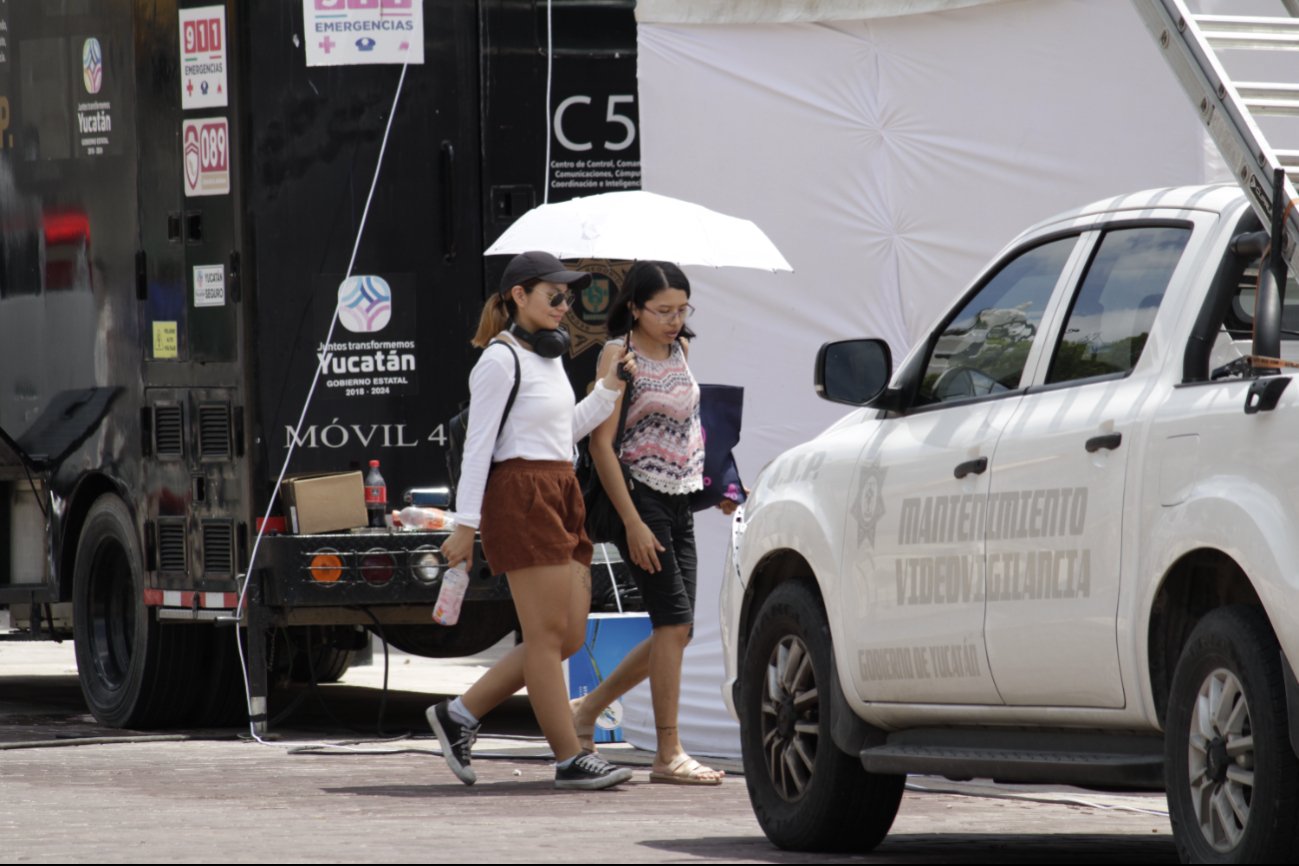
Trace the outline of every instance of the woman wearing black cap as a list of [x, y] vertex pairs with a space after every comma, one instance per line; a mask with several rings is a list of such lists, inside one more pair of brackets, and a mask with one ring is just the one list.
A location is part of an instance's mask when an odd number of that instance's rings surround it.
[[[524, 640], [494, 665], [462, 697], [429, 707], [427, 716], [453, 772], [467, 785], [476, 782], [470, 755], [481, 717], [526, 684], [532, 708], [556, 758], [556, 788], [601, 789], [630, 779], [632, 771], [615, 767], [579, 747], [568, 703], [561, 662], [582, 646], [590, 603], [591, 543], [583, 529], [585, 510], [571, 460], [574, 444], [608, 416], [624, 388], [615, 363], [586, 398], [577, 404], [561, 360], [569, 335], [559, 326], [577, 291], [589, 284], [591, 275], [565, 269], [560, 261], [547, 253], [531, 252], [517, 256], [507, 265], [499, 293], [487, 301], [473, 344], [485, 350], [470, 374], [470, 414], [457, 493], [456, 528], [441, 548], [449, 564], [471, 560], [475, 528], [480, 532], [483, 550], [494, 572], [506, 573]], [[520, 374], [517, 395], [503, 424], [502, 417], [516, 378], [514, 352]], [[631, 370], [633, 360], [618, 358]]]

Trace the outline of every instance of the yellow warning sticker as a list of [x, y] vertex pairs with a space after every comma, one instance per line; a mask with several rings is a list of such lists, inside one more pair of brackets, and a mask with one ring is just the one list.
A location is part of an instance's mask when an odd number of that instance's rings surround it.
[[173, 359], [178, 357], [178, 329], [177, 322], [167, 322], [159, 321], [153, 323], [153, 358], [158, 359]]

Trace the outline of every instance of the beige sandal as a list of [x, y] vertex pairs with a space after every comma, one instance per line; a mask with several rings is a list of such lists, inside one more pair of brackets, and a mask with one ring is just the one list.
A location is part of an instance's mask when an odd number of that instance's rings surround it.
[[666, 770], [651, 770], [649, 782], [680, 785], [715, 786], [721, 784], [724, 771], [715, 770], [702, 764], [685, 753], [679, 755], [671, 762]]
[[570, 700], [570, 706], [574, 719], [574, 726], [579, 745], [582, 750], [595, 753], [597, 751], [594, 741], [594, 723], [580, 726], [577, 722], [577, 716], [585, 697]]

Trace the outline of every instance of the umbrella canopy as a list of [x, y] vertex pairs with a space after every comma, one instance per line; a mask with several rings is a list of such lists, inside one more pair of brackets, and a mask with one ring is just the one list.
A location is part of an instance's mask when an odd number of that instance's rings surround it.
[[751, 221], [729, 216], [689, 202], [644, 191], [619, 191], [538, 206], [519, 218], [484, 254], [514, 254], [541, 249], [564, 259], [577, 258], [660, 260], [678, 264], [793, 271], [789, 264], [763, 232]]

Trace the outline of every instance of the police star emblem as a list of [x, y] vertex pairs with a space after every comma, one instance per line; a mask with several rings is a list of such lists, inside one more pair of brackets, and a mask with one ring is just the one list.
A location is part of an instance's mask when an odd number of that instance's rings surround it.
[[605, 325], [613, 298], [621, 285], [622, 280], [631, 262], [596, 259], [583, 259], [578, 261], [574, 269], [592, 273], [592, 281], [580, 294], [580, 303], [570, 308], [564, 322], [565, 327], [569, 330], [571, 339], [570, 356], [575, 358], [588, 349], [601, 347], [608, 337]]
[[857, 477], [849, 509], [850, 514], [855, 521], [858, 529], [858, 543], [868, 541], [873, 548], [875, 541], [876, 527], [886, 512], [883, 496], [884, 481], [887, 471], [878, 459], [862, 467]]

